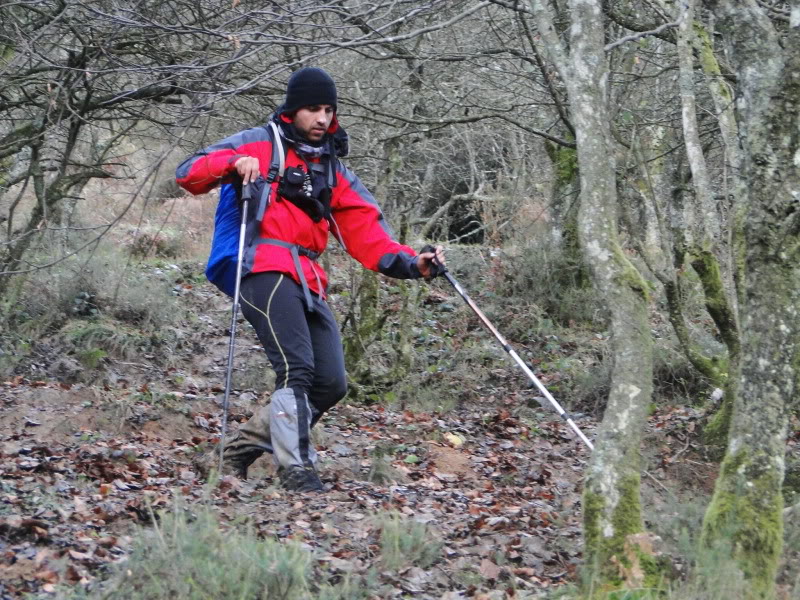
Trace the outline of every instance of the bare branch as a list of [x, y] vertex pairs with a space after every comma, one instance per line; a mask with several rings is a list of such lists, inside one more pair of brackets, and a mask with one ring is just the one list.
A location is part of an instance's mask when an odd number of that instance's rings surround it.
[[613, 49], [629, 42], [636, 41], [645, 37], [654, 36], [658, 36], [666, 30], [679, 27], [681, 20], [679, 19], [676, 21], [662, 24], [652, 30], [644, 31], [621, 38], [614, 42], [608, 44], [603, 48], [607, 52]]

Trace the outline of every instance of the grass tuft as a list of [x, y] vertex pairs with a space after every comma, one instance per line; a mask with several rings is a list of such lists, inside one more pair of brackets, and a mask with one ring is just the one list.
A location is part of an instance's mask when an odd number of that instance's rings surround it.
[[435, 539], [431, 531], [425, 524], [410, 520], [395, 512], [387, 512], [376, 515], [376, 522], [381, 531], [380, 541], [381, 549], [381, 562], [385, 569], [392, 570], [397, 570], [407, 566], [414, 566], [422, 568], [429, 567], [439, 560], [443, 544]]
[[140, 531], [129, 559], [121, 565], [109, 581], [89, 597], [111, 600], [205, 600], [250, 599], [291, 600], [309, 597], [308, 576], [312, 556], [296, 544], [258, 539], [251, 530], [234, 528], [224, 531], [219, 527], [217, 517], [212, 511], [202, 508], [191, 514], [177, 505], [173, 512], [161, 515], [152, 529]]

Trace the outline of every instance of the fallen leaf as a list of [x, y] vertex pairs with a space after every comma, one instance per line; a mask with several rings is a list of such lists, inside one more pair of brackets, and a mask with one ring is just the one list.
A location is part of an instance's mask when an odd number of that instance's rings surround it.
[[92, 558], [91, 554], [70, 549], [68, 552], [70, 557], [76, 560], [87, 560]]
[[497, 565], [491, 561], [487, 559], [482, 559], [479, 569], [480, 574], [487, 580], [496, 580], [499, 576], [502, 569]]
[[465, 442], [465, 438], [458, 434], [449, 432], [445, 433], [443, 437], [448, 444], [455, 448], [461, 448]]
[[48, 569], [44, 569], [33, 574], [35, 578], [48, 583], [57, 583], [59, 580], [59, 575], [55, 571]]

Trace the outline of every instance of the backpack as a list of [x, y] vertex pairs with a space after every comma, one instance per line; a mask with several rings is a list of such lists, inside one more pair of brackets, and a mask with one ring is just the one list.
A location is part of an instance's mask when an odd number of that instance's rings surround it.
[[[242, 218], [238, 186], [234, 184], [223, 184], [220, 189], [219, 201], [216, 211], [211, 249], [205, 272], [207, 279], [225, 294], [231, 297], [235, 295], [239, 244]], [[275, 123], [269, 122], [273, 134], [271, 163], [267, 178], [261, 190], [257, 206], [250, 205], [248, 212], [252, 215], [245, 234], [245, 246], [258, 231], [269, 201], [271, 184], [282, 176], [285, 165], [285, 155], [279, 132]]]

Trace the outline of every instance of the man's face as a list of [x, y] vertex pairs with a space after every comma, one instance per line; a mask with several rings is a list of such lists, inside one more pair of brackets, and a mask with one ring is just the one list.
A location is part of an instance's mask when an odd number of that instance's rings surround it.
[[293, 123], [296, 129], [308, 140], [312, 142], [320, 141], [327, 131], [330, 126], [334, 116], [334, 108], [330, 105], [312, 105], [298, 109], [295, 114], [293, 119]]

